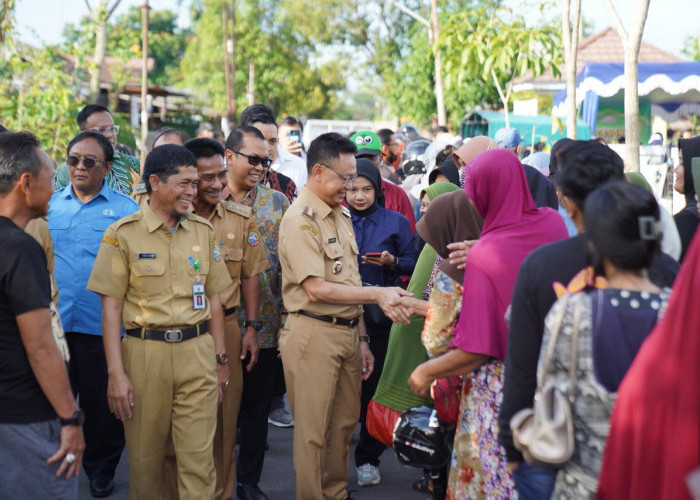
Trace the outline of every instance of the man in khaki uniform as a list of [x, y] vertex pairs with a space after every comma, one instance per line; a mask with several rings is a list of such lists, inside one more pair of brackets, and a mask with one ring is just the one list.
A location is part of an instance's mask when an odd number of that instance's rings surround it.
[[[199, 179], [198, 191], [193, 203], [196, 214], [206, 219], [214, 226], [215, 241], [219, 246], [219, 253], [226, 265], [233, 284], [220, 294], [225, 316], [225, 339], [226, 349], [229, 354], [229, 385], [217, 417], [217, 426], [214, 442], [214, 460], [217, 476], [216, 499], [228, 499], [232, 496], [236, 471], [235, 453], [237, 422], [243, 385], [242, 362], [250, 352], [250, 360], [246, 368], [249, 372], [257, 362], [258, 354], [257, 330], [258, 326], [260, 295], [259, 274], [269, 268], [269, 263], [250, 207], [228, 200], [221, 200], [221, 193], [226, 185], [227, 173], [224, 157], [224, 148], [218, 141], [208, 138], [197, 138], [187, 142], [184, 146], [196, 156]], [[242, 293], [245, 305], [245, 331], [242, 339], [236, 312]]]
[[311, 144], [307, 155], [308, 180], [299, 197], [287, 211], [281, 222], [279, 252], [282, 268], [282, 287], [284, 304], [289, 314], [280, 338], [280, 346], [291, 407], [295, 420], [293, 449], [297, 500], [347, 499], [348, 461], [350, 442], [360, 414], [361, 379], [369, 377], [373, 369], [373, 358], [368, 345], [369, 337], [365, 335], [361, 304], [377, 303], [393, 321], [407, 323], [411, 311], [400, 304], [400, 298], [408, 294], [399, 288], [362, 287], [358, 267], [358, 250], [348, 210], [341, 206], [347, 188], [355, 177], [355, 145], [337, 132], [320, 135]]
[[[219, 296], [231, 283], [210, 223], [189, 212], [198, 181], [195, 157], [182, 146], [168, 145], [152, 151], [146, 159], [143, 176], [149, 193], [149, 204], [140, 211], [117, 221], [106, 229], [87, 288], [100, 294], [103, 308], [103, 336], [109, 376], [108, 399], [110, 409], [124, 424], [130, 468], [130, 499], [160, 499], [166, 443], [171, 435], [177, 460], [179, 494], [182, 499], [214, 498], [215, 476], [212, 447], [216, 423], [217, 402], [228, 381], [228, 356], [225, 349], [223, 310]], [[120, 343], [121, 326], [127, 331]]]

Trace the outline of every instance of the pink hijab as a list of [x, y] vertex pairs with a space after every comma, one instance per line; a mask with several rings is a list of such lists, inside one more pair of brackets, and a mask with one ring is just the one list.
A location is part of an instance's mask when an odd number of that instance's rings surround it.
[[512, 290], [522, 262], [531, 251], [542, 245], [567, 238], [568, 234], [562, 217], [555, 211], [547, 207], [537, 208], [530, 193], [523, 167], [516, 156], [510, 151], [500, 149], [482, 153], [465, 167], [465, 188], [468, 196], [485, 222], [479, 240], [470, 250], [466, 261], [462, 307], [452, 346], [471, 353], [482, 354], [501, 359], [505, 358], [508, 333], [504, 315], [511, 301]]

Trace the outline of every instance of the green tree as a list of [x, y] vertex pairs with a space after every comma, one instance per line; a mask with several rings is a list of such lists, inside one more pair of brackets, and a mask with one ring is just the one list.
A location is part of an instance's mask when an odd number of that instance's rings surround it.
[[444, 49], [444, 65], [448, 80], [455, 80], [460, 83], [476, 76], [483, 82], [493, 81], [504, 108], [506, 127], [509, 123], [508, 114], [513, 79], [528, 72], [536, 77], [549, 68], [556, 77], [560, 74], [559, 67], [562, 61], [560, 33], [558, 27], [547, 25], [539, 27], [529, 27], [509, 9], [502, 7], [489, 12], [481, 7], [452, 15], [442, 28], [440, 44]]
[[688, 36], [684, 41], [684, 45], [682, 50], [682, 54], [688, 58], [693, 61], [700, 61], [700, 36], [692, 37]]
[[[239, 0], [236, 4], [236, 65], [235, 84], [238, 107], [243, 108], [249, 104], [244, 91], [247, 87], [249, 63], [253, 64], [255, 75], [253, 92], [256, 101], [269, 103], [277, 112], [314, 117], [328, 117], [338, 103], [336, 93], [345, 86], [343, 57], [333, 58], [321, 64], [316, 56], [316, 48], [305, 37], [296, 33], [295, 28], [284, 15], [282, 0]], [[193, 38], [187, 47], [180, 66], [183, 84], [202, 97], [205, 104], [213, 113], [227, 109], [223, 67], [224, 55], [221, 14], [221, 2], [217, 0], [205, 0], [196, 14]]]

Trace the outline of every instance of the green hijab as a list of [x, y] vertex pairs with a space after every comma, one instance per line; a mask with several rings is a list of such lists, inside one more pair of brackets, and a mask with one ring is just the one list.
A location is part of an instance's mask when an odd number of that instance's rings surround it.
[[644, 189], [650, 193], [654, 193], [650, 185], [644, 176], [644, 175], [638, 172], [630, 172], [625, 174], [628, 182]]
[[[429, 404], [433, 401], [428, 398], [421, 398], [412, 393], [407, 384], [408, 379], [415, 368], [429, 359], [421, 341], [421, 335], [425, 318], [417, 315], [412, 315], [408, 325], [394, 323], [391, 328], [386, 358], [380, 379], [373, 399], [380, 404], [398, 411], [402, 411], [413, 406]], [[431, 277], [437, 255], [436, 251], [426, 244], [421, 252], [407, 289], [416, 298], [421, 299]], [[427, 193], [432, 202], [439, 195], [461, 189], [452, 183], [445, 182], [431, 184], [421, 193]]]

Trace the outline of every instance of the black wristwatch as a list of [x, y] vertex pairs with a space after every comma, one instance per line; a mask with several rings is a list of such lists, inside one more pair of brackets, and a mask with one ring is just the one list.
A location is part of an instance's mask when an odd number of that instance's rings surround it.
[[262, 321], [258, 320], [249, 321], [247, 320], [245, 321], [244, 322], [244, 328], [250, 327], [254, 328], [256, 332], [258, 332], [262, 329], [263, 325]]
[[72, 416], [68, 418], [59, 418], [61, 426], [82, 426], [85, 420], [85, 415], [82, 409], [78, 408]]

